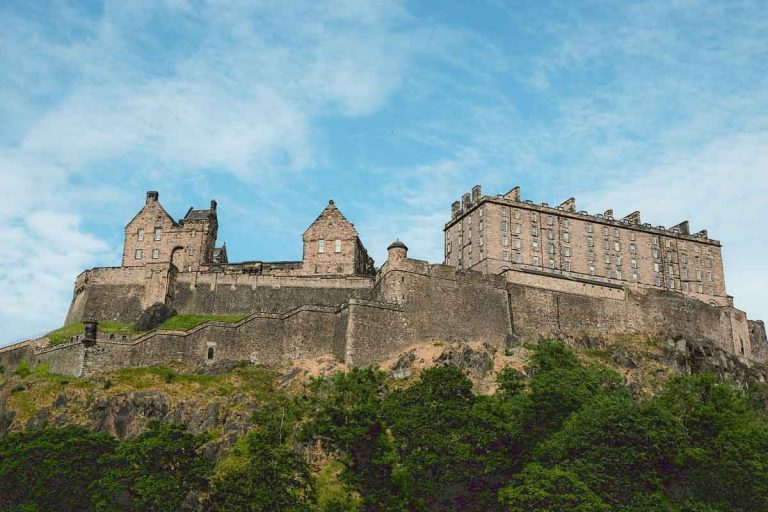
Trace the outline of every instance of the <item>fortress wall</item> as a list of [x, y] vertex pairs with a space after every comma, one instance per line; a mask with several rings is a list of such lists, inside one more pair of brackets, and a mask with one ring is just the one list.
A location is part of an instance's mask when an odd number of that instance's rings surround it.
[[336, 313], [336, 308], [302, 308], [285, 319], [283, 347], [282, 354], [284, 360], [290, 360], [315, 357], [334, 352], [336, 327], [339, 319]]
[[752, 354], [755, 359], [762, 362], [768, 362], [768, 339], [764, 322], [760, 320], [756, 321], [749, 320], [748, 325], [750, 337], [750, 342]]
[[369, 289], [371, 285], [370, 279], [351, 278], [310, 278], [191, 273], [179, 273], [172, 291], [172, 303], [180, 314], [197, 313], [203, 312], [209, 314], [229, 314], [248, 313], [256, 311], [282, 313], [303, 305], [338, 306], [359, 291]]
[[409, 336], [403, 313], [399, 307], [390, 305], [354, 301], [348, 306], [349, 313], [348, 328], [346, 342], [346, 349], [343, 360], [347, 363], [362, 366], [375, 364], [395, 355], [401, 350], [414, 342]]
[[332, 342], [331, 351], [338, 360], [343, 361], [347, 361], [347, 357], [349, 333], [349, 326], [350, 310], [348, 304], [344, 304], [336, 313], [336, 321], [334, 325], [334, 329]]
[[741, 343], [744, 343], [744, 355], [749, 356], [749, 340], [745, 314], [732, 308], [711, 306], [694, 299], [686, 298], [677, 293], [646, 289], [627, 289], [627, 300], [619, 300], [598, 296], [574, 294], [510, 283], [508, 287], [515, 334], [528, 338], [555, 337], [563, 335], [636, 333], [641, 332], [663, 336], [710, 339], [723, 348], [737, 354], [741, 354]]
[[514, 271], [506, 271], [505, 275], [508, 282], [540, 288], [552, 289], [556, 289], [563, 292], [585, 296], [607, 298], [623, 300], [627, 297], [622, 287], [610, 286], [594, 282], [579, 281], [558, 276], [538, 273]]
[[30, 364], [34, 364], [35, 358], [32, 342], [28, 341], [18, 343], [0, 348], [0, 364], [4, 367], [6, 372], [11, 371], [17, 367], [22, 361], [26, 361]]
[[144, 307], [146, 290], [151, 280], [152, 272], [152, 267], [112, 267], [108, 268], [96, 268], [85, 272], [78, 276], [72, 301], [64, 325], [80, 322], [87, 317], [91, 317], [101, 321], [134, 322]]
[[81, 342], [76, 341], [62, 344], [48, 349], [35, 355], [33, 360], [29, 362], [32, 364], [48, 364], [50, 372], [54, 373], [78, 376], [83, 375], [83, 366], [85, 347]]

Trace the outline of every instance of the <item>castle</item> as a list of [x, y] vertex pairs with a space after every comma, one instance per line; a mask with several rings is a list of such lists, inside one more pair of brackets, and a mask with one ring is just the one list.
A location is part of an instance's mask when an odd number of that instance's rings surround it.
[[[216, 201], [207, 209], [191, 209], [176, 222], [160, 204], [158, 192], [147, 192], [145, 205], [127, 225], [121, 266], [87, 270], [78, 276], [65, 324], [86, 322], [86, 331], [63, 344], [50, 345], [45, 337], [0, 348], [0, 364], [10, 368], [24, 360], [49, 364], [52, 371], [77, 375], [123, 367], [168, 363], [209, 364], [225, 360], [248, 360], [258, 364], [279, 365], [293, 360], [331, 354], [352, 365], [376, 364], [416, 344], [427, 342], [480, 341], [501, 348], [521, 339], [643, 333], [671, 338], [704, 339], [748, 363], [766, 359], [765, 331], [734, 306], [732, 297], [726, 295], [720, 244], [704, 231], [691, 234], [687, 220], [669, 229], [641, 223], [639, 211], [617, 220], [611, 211], [596, 215], [576, 211], [574, 198], [554, 207], [522, 200], [517, 187], [502, 195], [484, 196], [479, 185], [452, 205], [450, 219], [445, 226], [445, 262], [438, 265], [410, 258], [406, 245], [398, 240], [389, 246], [387, 259], [377, 270], [352, 224], [331, 201], [304, 233], [302, 261], [229, 263], [226, 246], [217, 247], [218, 222]], [[148, 308], [160, 302], [182, 314], [245, 315], [238, 323], [210, 321], [187, 331], [153, 330], [133, 336], [99, 332], [93, 321], [133, 322]]]

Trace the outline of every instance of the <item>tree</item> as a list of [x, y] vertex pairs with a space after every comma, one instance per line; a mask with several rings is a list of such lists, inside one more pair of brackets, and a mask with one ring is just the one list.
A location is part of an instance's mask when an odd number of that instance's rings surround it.
[[384, 511], [396, 509], [400, 501], [402, 480], [398, 479], [395, 469], [397, 458], [384, 418], [383, 402], [389, 391], [384, 372], [370, 368], [354, 368], [346, 373], [338, 373], [329, 378], [315, 380], [309, 387], [310, 394], [306, 398], [308, 402], [309, 414], [300, 436], [304, 441], [319, 440], [323, 448], [336, 456], [344, 467], [340, 476], [342, 481], [359, 493], [363, 500], [362, 509], [369, 511]]
[[557, 467], [553, 468], [546, 468], [539, 464], [533, 463], [526, 466], [522, 472], [516, 476], [512, 483], [498, 494], [500, 501], [511, 512], [608, 512], [612, 509], [606, 504], [572, 473]]
[[94, 483], [93, 492], [98, 511], [146, 511], [169, 512], [179, 510], [188, 493], [203, 491], [207, 486], [207, 479], [212, 470], [213, 463], [201, 455], [201, 448], [208, 440], [207, 435], [194, 435], [187, 432], [185, 426], [158, 422], [153, 422], [145, 432], [135, 438], [123, 441], [112, 454], [102, 459], [107, 468], [103, 476]]
[[101, 457], [111, 453], [115, 448], [116, 442], [109, 435], [91, 432], [79, 427], [53, 428], [12, 433], [0, 437], [0, 511], [47, 511], [54, 510], [63, 512], [88, 510], [90, 506], [88, 487], [101, 473], [103, 468], [98, 462]]

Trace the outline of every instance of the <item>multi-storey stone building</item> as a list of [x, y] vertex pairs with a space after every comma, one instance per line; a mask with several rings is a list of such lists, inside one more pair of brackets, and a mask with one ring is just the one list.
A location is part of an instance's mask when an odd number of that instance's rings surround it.
[[452, 218], [445, 226], [445, 263], [456, 267], [490, 273], [517, 272], [518, 279], [533, 279], [526, 274], [556, 275], [571, 279], [669, 291], [716, 305], [732, 305], [732, 299], [726, 292], [720, 242], [708, 237], [706, 229], [692, 234], [687, 220], [669, 228], [641, 223], [640, 213], [636, 211], [622, 218], [614, 218], [612, 209], [596, 216], [576, 209], [575, 199], [571, 198], [556, 206], [537, 204], [521, 199], [519, 186], [502, 195], [483, 196], [479, 184], [452, 205]]

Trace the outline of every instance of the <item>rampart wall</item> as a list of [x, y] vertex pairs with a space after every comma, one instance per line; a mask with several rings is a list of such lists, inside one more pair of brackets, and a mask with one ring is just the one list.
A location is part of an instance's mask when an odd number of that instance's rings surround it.
[[[169, 295], [180, 312], [228, 313], [255, 311], [238, 323], [209, 322], [186, 332], [157, 330], [128, 340], [100, 334], [95, 345], [87, 347], [77, 339], [58, 346], [43, 348], [41, 342], [27, 342], [0, 350], [0, 364], [10, 369], [24, 359], [34, 364], [46, 363], [56, 372], [78, 375], [130, 366], [146, 366], [173, 362], [198, 365], [224, 360], [248, 360], [257, 364], [276, 365], [329, 353], [350, 364], [363, 365], [379, 363], [418, 343], [460, 341], [482, 341], [501, 348], [514, 337], [529, 339], [597, 334], [646, 333], [669, 337], [704, 338], [737, 355], [750, 357], [750, 333], [745, 314], [735, 308], [714, 306], [667, 291], [605, 285], [546, 275], [491, 275], [405, 258], [388, 260], [373, 281], [362, 278], [280, 278], [273, 276], [178, 273]], [[130, 279], [141, 278], [142, 268], [93, 271], [86, 286], [75, 298], [75, 306], [85, 313], [98, 293], [119, 293]], [[101, 307], [120, 314], [119, 297], [113, 297]], [[129, 291], [121, 297], [141, 301], [140, 292]], [[110, 283], [101, 282], [106, 275]]]

